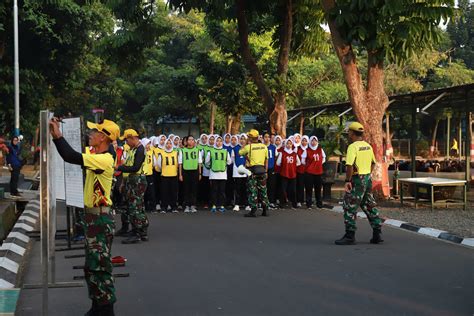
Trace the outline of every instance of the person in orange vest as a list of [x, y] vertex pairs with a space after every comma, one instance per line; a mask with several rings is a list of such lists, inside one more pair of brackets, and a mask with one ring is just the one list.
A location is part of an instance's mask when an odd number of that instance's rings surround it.
[[[296, 187], [297, 167], [302, 164], [297, 154], [293, 148], [293, 141], [290, 139], [288, 139], [285, 144], [285, 148], [282, 152], [278, 157], [277, 161], [277, 165], [281, 167], [280, 171], [281, 181], [281, 190], [282, 194], [281, 201], [290, 200], [292, 204], [292, 208], [295, 209], [297, 208], [296, 192]], [[282, 207], [286, 206], [284, 201]]]
[[326, 160], [326, 155], [324, 151], [319, 144], [317, 136], [311, 136], [309, 140], [309, 144], [307, 148], [302, 155], [302, 163], [305, 167], [305, 181], [306, 205], [308, 209], [312, 209], [312, 201], [313, 189], [315, 193], [316, 203], [317, 208], [322, 208], [323, 206], [321, 195], [322, 182], [323, 166]]

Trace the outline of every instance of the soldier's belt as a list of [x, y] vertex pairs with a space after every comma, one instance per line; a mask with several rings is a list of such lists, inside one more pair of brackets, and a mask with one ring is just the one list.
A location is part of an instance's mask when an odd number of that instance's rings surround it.
[[102, 206], [100, 207], [86, 208], [85, 211], [86, 214], [92, 214], [96, 215], [105, 214], [110, 214], [110, 207], [104, 207]]

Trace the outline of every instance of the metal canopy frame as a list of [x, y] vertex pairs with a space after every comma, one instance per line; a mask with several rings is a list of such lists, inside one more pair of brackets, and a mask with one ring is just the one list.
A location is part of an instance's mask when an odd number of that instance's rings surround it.
[[[411, 134], [412, 143], [416, 143], [417, 119], [417, 113], [428, 115], [450, 108], [453, 113], [466, 118], [466, 122], [472, 122], [471, 112], [474, 112], [474, 83], [450, 87], [389, 96], [389, 104], [386, 111], [410, 114], [412, 119]], [[350, 101], [335, 103], [323, 104], [289, 110], [287, 114], [292, 115], [298, 113], [287, 122], [304, 113], [311, 115], [316, 112], [312, 117], [313, 118], [325, 113], [337, 114], [342, 124], [342, 117], [351, 111], [352, 107]], [[472, 136], [468, 127], [465, 137], [466, 144], [465, 149], [466, 164], [465, 177], [469, 184], [470, 176], [470, 144]], [[416, 146], [411, 146], [412, 177], [416, 177]], [[431, 107], [430, 113], [426, 112]]]

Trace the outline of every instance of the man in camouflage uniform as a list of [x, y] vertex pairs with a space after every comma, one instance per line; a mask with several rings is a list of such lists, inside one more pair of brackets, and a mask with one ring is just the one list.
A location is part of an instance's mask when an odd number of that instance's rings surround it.
[[149, 224], [145, 210], [144, 198], [147, 186], [147, 182], [146, 177], [143, 172], [143, 164], [145, 160], [145, 149], [140, 141], [138, 133], [132, 129], [126, 129], [121, 139], [127, 139], [127, 143], [130, 147], [124, 164], [117, 167], [117, 170], [123, 172], [123, 175], [126, 182], [125, 187], [127, 203], [127, 214], [132, 226], [132, 231], [127, 235], [129, 238], [122, 241], [123, 244], [127, 244], [138, 243], [142, 241], [148, 241], [147, 229]]
[[371, 173], [375, 164], [375, 159], [372, 147], [367, 142], [363, 141], [363, 136], [364, 128], [359, 122], [354, 122], [349, 127], [349, 137], [352, 142], [348, 147], [346, 161], [346, 167], [345, 194], [343, 204], [345, 229], [346, 233], [341, 239], [334, 241], [338, 245], [350, 245], [355, 244], [355, 239], [357, 210], [359, 206], [366, 215], [370, 224], [373, 229], [373, 236], [370, 242], [376, 244], [383, 242], [381, 231], [382, 222], [375, 207], [376, 203], [372, 193], [372, 184]]
[[119, 128], [114, 122], [106, 120], [99, 124], [88, 122], [87, 126], [91, 130], [89, 134], [89, 145], [94, 148], [94, 153], [88, 153], [82, 154], [74, 151], [61, 134], [58, 120], [54, 117], [50, 123], [51, 135], [59, 153], [65, 161], [74, 164], [81, 165], [86, 171], [86, 178], [84, 186], [84, 201], [85, 209], [84, 214], [85, 250], [85, 279], [88, 286], [89, 296], [92, 301], [92, 306], [85, 316], [107, 316], [114, 315], [113, 305], [116, 301], [114, 282], [112, 274], [111, 249], [114, 230], [114, 219], [111, 213], [111, 189], [114, 170], [115, 152], [109, 144], [121, 134]]
[[239, 155], [243, 156], [247, 156], [247, 166], [252, 173], [252, 174], [248, 179], [248, 190], [249, 196], [248, 200], [251, 211], [243, 216], [248, 217], [256, 217], [256, 213], [259, 201], [262, 203], [262, 216], [268, 216], [268, 210], [269, 202], [267, 194], [267, 188], [266, 184], [267, 180], [268, 162], [268, 150], [267, 146], [258, 142], [259, 132], [253, 129], [246, 135], [248, 135], [250, 143], [239, 150]]

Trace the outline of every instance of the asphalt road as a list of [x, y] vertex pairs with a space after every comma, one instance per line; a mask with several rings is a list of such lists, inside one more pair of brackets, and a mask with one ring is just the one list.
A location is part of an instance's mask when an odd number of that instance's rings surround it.
[[[356, 315], [474, 315], [474, 250], [396, 229], [384, 228], [385, 245], [373, 245], [369, 243], [371, 230], [366, 220], [359, 220], [358, 244], [354, 246], [336, 246], [333, 241], [343, 235], [342, 215], [326, 211], [290, 210], [273, 211], [269, 218], [243, 218], [241, 213], [212, 214], [203, 211], [197, 214], [151, 214], [150, 241], [135, 245], [121, 245], [119, 237], [114, 240], [113, 254], [128, 257], [127, 267], [115, 268], [114, 273], [130, 273], [130, 277], [116, 279], [117, 296], [116, 315]], [[85, 288], [50, 289], [50, 315], [83, 315], [90, 305]], [[41, 315], [41, 290], [22, 290], [16, 315]], [[64, 259], [64, 255], [82, 253], [78, 250], [57, 254], [57, 281], [72, 281], [72, 276], [81, 274], [81, 270], [72, 270], [72, 266], [82, 264], [84, 259]], [[26, 272], [25, 282], [34, 283], [40, 281], [39, 242], [33, 248], [29, 267]]]

